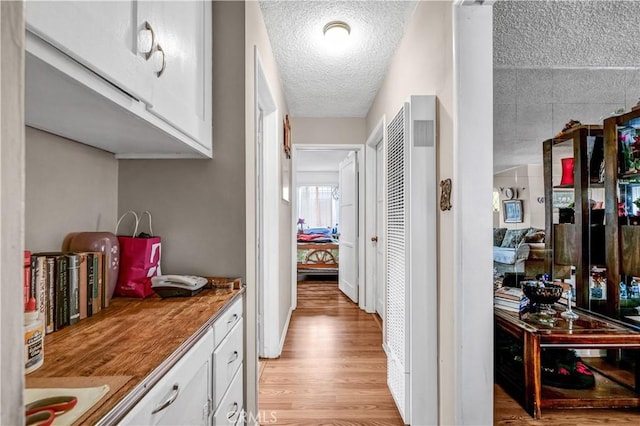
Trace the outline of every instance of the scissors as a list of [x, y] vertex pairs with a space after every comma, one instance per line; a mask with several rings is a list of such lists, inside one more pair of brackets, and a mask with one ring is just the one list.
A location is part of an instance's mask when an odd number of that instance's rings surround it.
[[72, 409], [77, 403], [77, 397], [71, 396], [59, 396], [55, 397], [52, 397], [40, 399], [25, 405], [26, 425], [31, 425], [48, 426], [52, 424], [57, 414], [66, 412]]

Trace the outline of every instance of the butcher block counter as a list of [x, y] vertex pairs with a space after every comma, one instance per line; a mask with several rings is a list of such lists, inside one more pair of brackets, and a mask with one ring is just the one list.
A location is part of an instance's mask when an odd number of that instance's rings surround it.
[[136, 404], [159, 379], [197, 342], [228, 309], [232, 304], [239, 305], [245, 290], [236, 283], [235, 289], [206, 289], [194, 296], [162, 299], [155, 295], [146, 299], [116, 298], [112, 299], [109, 307], [95, 315], [46, 336], [44, 346], [44, 366], [26, 376], [26, 388], [45, 387], [49, 388], [72, 387], [87, 387], [109, 385], [109, 392], [74, 424], [115, 423]]

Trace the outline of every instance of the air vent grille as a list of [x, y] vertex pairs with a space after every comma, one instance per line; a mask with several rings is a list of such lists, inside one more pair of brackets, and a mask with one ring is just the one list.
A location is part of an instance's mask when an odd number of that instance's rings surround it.
[[406, 284], [406, 240], [405, 224], [406, 218], [405, 139], [405, 112], [403, 107], [388, 126], [388, 141], [386, 170], [387, 178], [387, 252], [386, 273], [387, 304], [386, 308], [387, 318], [387, 341], [388, 347], [391, 352], [389, 367], [389, 386], [399, 406], [404, 407], [405, 371], [406, 302], [405, 298]]

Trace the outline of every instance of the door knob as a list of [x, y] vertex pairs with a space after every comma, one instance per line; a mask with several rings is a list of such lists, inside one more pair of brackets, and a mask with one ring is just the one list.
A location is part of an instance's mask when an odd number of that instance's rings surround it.
[[371, 236], [371, 241], [374, 242], [378, 242], [378, 238], [377, 236], [373, 236], [372, 238]]

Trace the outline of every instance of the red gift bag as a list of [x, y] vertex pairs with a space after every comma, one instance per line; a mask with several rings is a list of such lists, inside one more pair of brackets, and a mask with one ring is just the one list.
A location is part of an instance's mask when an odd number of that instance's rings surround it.
[[[119, 296], [143, 298], [155, 294], [151, 288], [151, 277], [161, 275], [160, 261], [161, 257], [161, 238], [153, 235], [151, 223], [151, 215], [147, 210], [139, 216], [134, 211], [128, 211], [119, 218], [116, 227], [116, 235], [120, 224], [127, 215], [132, 214], [135, 218], [135, 225], [132, 236], [117, 236], [120, 246], [120, 266], [117, 285], [115, 291], [115, 295]], [[149, 234], [142, 232], [138, 233], [141, 217], [146, 214], [149, 218]]]

